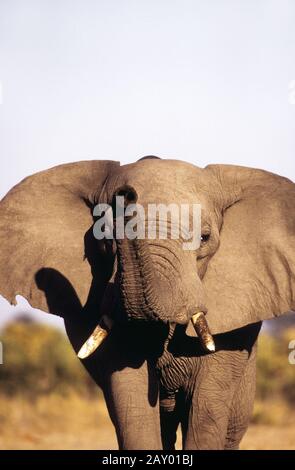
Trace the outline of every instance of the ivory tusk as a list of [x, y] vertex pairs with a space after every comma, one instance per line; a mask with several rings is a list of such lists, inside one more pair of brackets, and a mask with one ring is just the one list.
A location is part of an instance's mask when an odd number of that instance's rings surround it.
[[112, 322], [109, 318], [104, 315], [102, 318], [100, 323], [94, 330], [92, 333], [82, 346], [77, 354], [80, 359], [84, 359], [88, 357], [101, 345], [108, 335], [109, 331], [104, 328], [100, 325], [101, 324], [105, 325], [106, 324], [110, 330], [112, 326]]
[[207, 321], [203, 312], [198, 312], [192, 316], [191, 320], [193, 324], [195, 330], [199, 338], [201, 343], [204, 348], [211, 352], [215, 352], [215, 344], [212, 336], [209, 329]]

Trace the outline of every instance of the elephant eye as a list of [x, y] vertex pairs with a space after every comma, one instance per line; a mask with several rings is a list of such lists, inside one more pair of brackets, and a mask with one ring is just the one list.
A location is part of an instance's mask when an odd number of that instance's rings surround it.
[[205, 243], [209, 241], [210, 237], [210, 233], [205, 233], [201, 235], [201, 243]]

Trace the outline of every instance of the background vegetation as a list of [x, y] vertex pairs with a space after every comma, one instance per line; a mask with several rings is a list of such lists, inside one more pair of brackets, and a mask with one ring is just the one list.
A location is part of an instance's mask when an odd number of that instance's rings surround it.
[[21, 394], [31, 399], [43, 394], [56, 393], [62, 395], [75, 391], [87, 397], [97, 393], [97, 387], [77, 359], [67, 338], [61, 330], [46, 325], [33, 322], [27, 317], [22, 317], [17, 321], [9, 324], [0, 334], [0, 339], [3, 345], [4, 361], [0, 368], [0, 387], [1, 393], [12, 395]]
[[[116, 448], [115, 435], [107, 414], [101, 392], [93, 382], [77, 359], [68, 341], [63, 332], [49, 326], [33, 322], [25, 316], [6, 326], [0, 333], [0, 339], [3, 345], [4, 362], [0, 367], [0, 424], [3, 431], [0, 438], [0, 448]], [[273, 330], [271, 326], [261, 334], [259, 343], [256, 402], [251, 427], [244, 441], [244, 447], [248, 448], [295, 448], [295, 365], [291, 365], [287, 359], [290, 353], [289, 342], [295, 338], [295, 327], [293, 321], [285, 321], [284, 325]], [[257, 436], [269, 434], [272, 429], [276, 437], [266, 444], [257, 440]], [[284, 433], [284, 441], [278, 446], [277, 436]]]

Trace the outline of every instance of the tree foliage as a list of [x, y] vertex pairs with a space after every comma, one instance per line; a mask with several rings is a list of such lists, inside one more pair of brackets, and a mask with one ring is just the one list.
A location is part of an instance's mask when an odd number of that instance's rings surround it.
[[294, 351], [289, 346], [291, 341], [295, 339], [295, 327], [284, 330], [279, 336], [272, 336], [266, 333], [261, 334], [259, 341], [258, 351], [257, 372], [257, 398], [264, 399], [283, 398], [291, 404], [295, 404], [295, 364], [291, 364], [290, 357], [294, 355]]
[[32, 396], [44, 393], [57, 392], [62, 394], [74, 389], [86, 393], [92, 393], [97, 387], [78, 360], [66, 336], [61, 331], [46, 325], [24, 320], [8, 324], [0, 336], [3, 347], [3, 363], [0, 367], [0, 388], [3, 393], [13, 394], [18, 392]]

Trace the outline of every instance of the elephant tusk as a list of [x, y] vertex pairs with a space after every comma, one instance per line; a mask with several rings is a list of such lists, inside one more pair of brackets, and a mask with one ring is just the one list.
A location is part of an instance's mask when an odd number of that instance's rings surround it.
[[110, 331], [112, 325], [112, 321], [104, 315], [102, 318], [100, 323], [94, 330], [92, 333], [82, 346], [77, 354], [80, 359], [84, 359], [88, 357], [101, 345], [108, 335], [109, 331], [104, 328], [100, 325], [101, 324], [105, 325], [106, 323]]
[[195, 330], [201, 342], [202, 346], [206, 349], [211, 352], [215, 352], [215, 344], [212, 336], [209, 329], [207, 321], [203, 312], [198, 312], [192, 316], [191, 320], [193, 324]]

